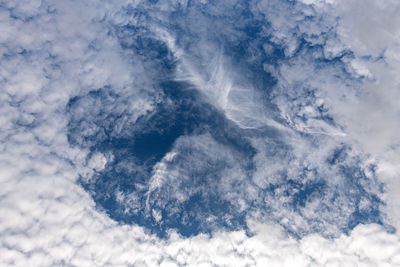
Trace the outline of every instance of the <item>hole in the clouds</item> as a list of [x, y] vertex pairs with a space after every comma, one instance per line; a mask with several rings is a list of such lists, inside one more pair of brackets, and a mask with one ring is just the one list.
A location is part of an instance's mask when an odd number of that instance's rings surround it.
[[[280, 141], [276, 131], [244, 130], [236, 126], [210, 105], [204, 102], [202, 97], [186, 83], [167, 82], [163, 84], [164, 98], [153, 111], [141, 116], [128, 127], [115, 131], [113, 122], [124, 114], [113, 114], [114, 109], [109, 109], [109, 114], [98, 113], [91, 117], [86, 115], [94, 111], [83, 107], [95, 107], [87, 103], [94, 103], [98, 106], [115, 104], [122, 97], [107, 92], [110, 88], [101, 89], [71, 100], [67, 108], [71, 115], [69, 141], [73, 144], [88, 148], [93, 152], [114, 155], [102, 171], [98, 172], [92, 180], [82, 179], [82, 186], [90, 193], [100, 209], [105, 211], [113, 220], [123, 223], [140, 225], [163, 238], [171, 228], [186, 237], [202, 233], [210, 233], [221, 228], [229, 230], [247, 229], [246, 218], [255, 214], [264, 214], [263, 219], [280, 221], [295, 236], [301, 236], [311, 231], [333, 234], [328, 228], [334, 226], [346, 233], [363, 221], [381, 223], [379, 211], [380, 202], [377, 197], [363, 189], [362, 183], [368, 184], [368, 180], [356, 165], [346, 165], [349, 157], [345, 147], [337, 147], [325, 161], [328, 168], [337, 168], [335, 175], [341, 176], [342, 184], [330, 185], [321, 169], [308, 167], [297, 171], [296, 177], [288, 177], [284, 170], [274, 174], [282, 176], [262, 189], [253, 184], [252, 177], [260, 166], [253, 158], [262, 151], [273, 162], [290, 166], [291, 148]], [[286, 221], [281, 216], [286, 210], [304, 217], [307, 226], [294, 232], [293, 227], [303, 227], [290, 219]], [[264, 151], [262, 147], [255, 148], [249, 141], [253, 138], [268, 140], [268, 148]], [[279, 210], [273, 210], [278, 204]]]
[[[90, 149], [94, 152], [113, 154], [113, 161], [108, 163], [103, 171], [88, 183], [82, 180], [82, 184], [92, 195], [97, 204], [108, 213], [110, 217], [117, 221], [142, 225], [160, 236], [164, 236], [169, 229], [175, 229], [181, 234], [189, 236], [202, 232], [206, 233], [218, 228], [237, 229], [245, 228], [244, 212], [236, 210], [233, 204], [219, 195], [219, 191], [209, 187], [213, 183], [215, 187], [220, 186], [222, 172], [236, 164], [233, 160], [241, 161], [241, 168], [251, 169], [251, 159], [256, 151], [240, 133], [240, 129], [236, 127], [210, 105], [202, 101], [197, 92], [180, 83], [164, 83], [165, 100], [156, 107], [155, 111], [141, 117], [135, 123], [127, 132], [121, 131], [117, 136], [112, 129], [108, 129], [109, 121], [96, 120], [92, 127], [97, 127], [97, 131], [85, 131], [84, 126], [89, 124], [84, 117], [70, 122], [70, 141], [81, 142], [81, 146], [87, 146], [88, 139], [93, 141]], [[150, 192], [150, 187], [157, 165], [174, 147], [178, 155], [168, 168], [174, 168], [174, 164], [181, 167], [177, 179], [178, 180]], [[70, 101], [69, 112], [81, 111], [80, 104], [105, 100], [110, 95], [100, 90], [89, 94], [81, 99], [75, 98]], [[217, 146], [216, 155], [209, 154]], [[92, 134], [83, 138], [81, 135], [87, 132]], [[175, 194], [185, 194], [184, 200]], [[115, 118], [111, 113], [107, 118]], [[191, 139], [195, 148], [191, 147]]]
[[[68, 141], [74, 145], [111, 156], [104, 169], [95, 173], [93, 179], [82, 179], [81, 184], [91, 195], [99, 208], [117, 222], [140, 225], [163, 238], [172, 229], [185, 236], [207, 233], [222, 229], [233, 230], [246, 228], [246, 219], [271, 220], [280, 223], [292, 234], [299, 237], [311, 232], [317, 232], [327, 236], [333, 236], [343, 232], [348, 232], [359, 223], [368, 222], [380, 223], [378, 184], [373, 178], [367, 178], [360, 166], [362, 161], [346, 152], [347, 148], [340, 144], [330, 153], [320, 156], [318, 144], [326, 137], [312, 136], [302, 133], [293, 137], [308, 140], [303, 144], [288, 144], [283, 137], [287, 133], [267, 126], [243, 129], [227, 118], [222, 111], [207, 102], [206, 98], [188, 83], [172, 81], [177, 67], [181, 62], [175, 58], [165, 43], [155, 39], [145, 26], [127, 26], [115, 30], [124, 53], [142, 62], [143, 67], [160, 92], [153, 109], [139, 115], [129, 111], [135, 97], [127, 97], [106, 87], [72, 99], [67, 106], [70, 117]], [[242, 5], [235, 10], [246, 19], [234, 29], [238, 34], [229, 38], [225, 35], [217, 36], [213, 31], [206, 39], [223, 47], [223, 56], [229, 58], [233, 69], [240, 77], [232, 77], [232, 81], [254, 88], [262, 99], [239, 106], [251, 110], [252, 105], [265, 105], [258, 109], [267, 113], [279, 112], [271, 98], [275, 95], [286, 96], [286, 92], [276, 92], [279, 83], [272, 74], [281, 62], [286, 60], [284, 48], [263, 35], [265, 28], [257, 19], [253, 21], [248, 6]], [[202, 60], [209, 55], [200, 49], [209, 49], [197, 34], [183, 23], [186, 14], [178, 13], [175, 20], [171, 19], [168, 29], [172, 31], [176, 26], [177, 43], [193, 55], [192, 59]], [[311, 106], [317, 101], [314, 91], [310, 89], [301, 95], [294, 93], [286, 98]], [[299, 45], [291, 57], [318, 53], [318, 49], [299, 40]], [[319, 106], [320, 117], [313, 116], [334, 126], [335, 122], [327, 115], [328, 111]], [[329, 64], [337, 64], [335, 60], [314, 63], [322, 68]], [[219, 21], [214, 27], [224, 25], [222, 18], [211, 17]], [[306, 125], [308, 116], [295, 118]], [[201, 62], [197, 65], [207, 67], [208, 62]], [[198, 47], [195, 39], [203, 42]]]

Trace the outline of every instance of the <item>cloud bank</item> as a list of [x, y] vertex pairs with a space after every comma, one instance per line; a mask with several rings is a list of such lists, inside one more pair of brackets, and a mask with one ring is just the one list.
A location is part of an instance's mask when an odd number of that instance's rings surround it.
[[[270, 1], [221, 1], [217, 4], [206, 1], [122, 1], [116, 4], [109, 1], [0, 1], [0, 8], [0, 78], [0, 204], [0, 264], [9, 266], [400, 266], [400, 241], [395, 229], [399, 227], [398, 191], [400, 158], [398, 133], [399, 59], [399, 4], [395, 1]], [[163, 138], [152, 153], [137, 140], [154, 142], [151, 136]], [[176, 126], [160, 132], [165, 123]]]

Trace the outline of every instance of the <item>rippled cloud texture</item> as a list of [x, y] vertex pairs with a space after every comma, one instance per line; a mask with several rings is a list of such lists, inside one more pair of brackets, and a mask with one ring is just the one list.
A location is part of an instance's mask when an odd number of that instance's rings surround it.
[[400, 266], [400, 137], [400, 77], [400, 3], [396, 1], [359, 0], [177, 1], [90, 1], [0, 0], [0, 266]]

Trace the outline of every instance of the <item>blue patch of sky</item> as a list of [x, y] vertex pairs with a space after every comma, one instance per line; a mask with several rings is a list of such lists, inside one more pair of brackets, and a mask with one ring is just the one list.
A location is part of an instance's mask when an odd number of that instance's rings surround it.
[[[246, 131], [236, 126], [210, 104], [206, 103], [199, 92], [188, 83], [173, 81], [176, 64], [173, 54], [164, 43], [153, 38], [149, 29], [144, 25], [139, 26], [127, 25], [115, 28], [115, 33], [119, 40], [122, 48], [127, 54], [131, 51], [135, 58], [141, 60], [155, 82], [155, 86], [162, 92], [163, 100], [156, 106], [155, 111], [142, 116], [130, 127], [117, 136], [113, 135], [113, 121], [124, 114], [107, 114], [92, 122], [98, 127], [97, 132], [87, 136], [83, 135], [86, 117], [70, 119], [68, 136], [70, 144], [89, 148], [94, 152], [112, 153], [115, 159], [91, 181], [81, 180], [82, 185], [92, 196], [99, 208], [104, 210], [111, 218], [121, 223], [138, 224], [161, 237], [165, 237], [169, 229], [174, 229], [184, 236], [191, 236], [200, 233], [212, 233], [213, 229], [224, 228], [229, 230], [246, 229], [246, 214], [248, 210], [238, 211], [233, 204], [223, 198], [208, 184], [212, 178], [218, 183], [221, 169], [228, 167], [223, 165], [204, 171], [204, 178], [180, 184], [190, 188], [200, 188], [197, 192], [181, 203], [160, 194], [152, 194], [151, 208], [161, 209], [162, 219], [160, 223], [145, 209], [147, 186], [154, 166], [169, 152], [180, 137], [208, 133], [219, 143], [229, 147], [240, 155], [241, 167], [248, 170], [249, 180], [254, 169], [253, 158], [257, 150], [249, 143], [249, 138], [256, 135], [266, 138], [276, 137], [279, 133]], [[225, 57], [229, 57], [239, 71], [256, 89], [265, 91], [265, 105], [272, 105], [268, 100], [270, 91], [276, 84], [275, 78], [263, 69], [263, 63], [267, 62], [275, 66], [281, 61], [286, 59], [282, 48], [270, 41], [268, 36], [263, 33], [263, 27], [268, 27], [268, 23], [253, 18], [247, 4], [243, 2], [239, 6], [235, 6], [232, 17], [212, 14], [213, 10], [203, 6], [193, 13], [199, 12], [208, 18], [210, 25], [214, 19], [219, 24], [240, 21], [235, 29], [242, 34], [230, 37], [228, 32], [214, 32], [209, 36], [222, 44]], [[355, 205], [357, 210], [348, 219], [348, 229], [341, 229], [345, 232], [360, 223], [369, 222], [381, 223], [379, 209], [381, 202], [378, 197], [365, 191], [358, 181], [366, 179], [357, 166], [344, 166], [340, 168], [349, 188], [348, 192], [338, 192], [337, 196], [347, 198], [349, 207]], [[296, 210], [306, 205], [308, 200], [322, 198], [326, 190], [332, 190], [323, 179], [323, 173], [320, 178], [305, 183], [300, 179], [292, 180], [282, 175], [282, 183], [267, 187], [264, 193], [271, 193], [279, 187], [284, 187], [288, 195], [292, 197], [291, 209]], [[191, 25], [184, 25], [187, 18], [183, 11], [175, 11], [173, 19], [168, 26], [169, 30], [177, 32], [177, 44], [188, 47], [196, 38], [196, 31], [191, 30]], [[107, 105], [107, 99], [118, 99], [124, 97], [113, 92], [112, 88], [103, 88], [91, 91], [88, 95], [72, 98], [66, 108], [71, 114], [80, 106], [81, 100], [87, 98], [97, 99], [102, 104]], [[137, 197], [141, 207], [136, 211], [126, 211], [125, 206], [118, 201], [115, 192], [120, 191], [127, 195], [133, 192]], [[333, 165], [341, 165], [341, 158], [346, 157], [343, 149], [338, 149], [327, 163]], [[294, 56], [320, 47], [311, 47], [303, 38]], [[359, 209], [358, 204], [363, 196], [370, 202], [370, 209]], [[317, 64], [337, 64], [340, 58], [324, 59]], [[259, 203], [249, 209], [267, 211], [268, 205]], [[325, 110], [321, 107], [321, 118], [334, 123]], [[147, 11], [131, 10], [137, 16], [148, 17]], [[268, 54], [262, 46], [266, 44], [272, 48]], [[212, 224], [206, 221], [210, 216], [215, 218]], [[287, 146], [281, 145], [277, 149], [288, 150]], [[303, 97], [314, 97], [311, 89], [309, 94]]]

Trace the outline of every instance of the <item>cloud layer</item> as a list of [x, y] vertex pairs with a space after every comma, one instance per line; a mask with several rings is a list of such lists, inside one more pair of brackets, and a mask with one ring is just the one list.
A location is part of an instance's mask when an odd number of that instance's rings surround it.
[[[7, 266], [349, 266], [400, 266], [400, 240], [393, 227], [399, 227], [398, 199], [399, 151], [398, 129], [399, 100], [399, 4], [395, 1], [275, 1], [221, 1], [217, 3], [178, 1], [122, 1], [117, 4], [109, 1], [0, 1], [0, 88], [0, 264]], [[149, 141], [153, 135], [167, 139], [154, 145], [163, 151], [148, 154], [149, 147], [141, 148], [139, 140]], [[196, 213], [189, 213], [193, 200], [201, 204]], [[164, 132], [158, 132], [166, 124], [180, 126]], [[164, 239], [155, 235], [160, 228], [165, 234]], [[188, 119], [184, 113], [187, 109], [193, 111]], [[124, 179], [134, 174], [137, 180]], [[120, 180], [107, 179], [116, 175]]]

